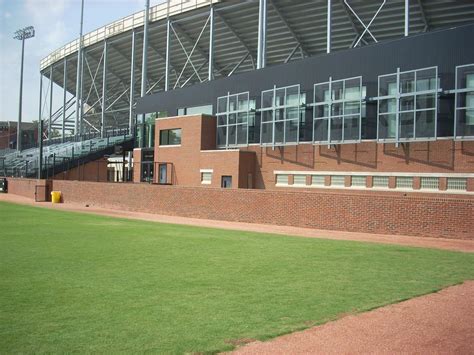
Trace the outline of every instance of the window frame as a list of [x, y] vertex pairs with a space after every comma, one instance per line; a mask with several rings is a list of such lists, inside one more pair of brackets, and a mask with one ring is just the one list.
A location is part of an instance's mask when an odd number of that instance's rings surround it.
[[[358, 76], [348, 78], [333, 80], [329, 76], [329, 81], [325, 82], [317, 83], [313, 85], [313, 103], [310, 105], [313, 106], [312, 139], [313, 144], [318, 145], [330, 145], [339, 144], [360, 143], [362, 140], [362, 113], [363, 91], [362, 76]], [[353, 119], [355, 118], [359, 120], [358, 125], [359, 134], [358, 139], [345, 139], [344, 135], [345, 131], [345, 123], [346, 119]], [[359, 100], [346, 99], [346, 82], [352, 81], [354, 80], [359, 80]], [[327, 140], [316, 140], [316, 122], [319, 122], [327, 121]], [[331, 136], [331, 124], [333, 119], [340, 119], [342, 124], [341, 129], [341, 139], [333, 140]], [[322, 101], [317, 101], [316, 95], [317, 93], [316, 87], [328, 85], [329, 99]], [[346, 114], [346, 104], [358, 102], [359, 114]], [[342, 99], [333, 99], [333, 86], [338, 83], [342, 83]], [[328, 114], [324, 117], [316, 117], [317, 109], [322, 106], [324, 110], [327, 105]], [[338, 115], [333, 115], [332, 110], [334, 104], [338, 105], [342, 105], [342, 114]]]
[[[218, 148], [241, 147], [248, 146], [249, 136], [249, 128], [250, 106], [250, 91], [233, 94], [232, 95], [229, 91], [226, 96], [221, 96], [217, 98], [217, 104], [216, 115], [217, 121], [216, 140], [216, 144]], [[238, 126], [244, 126], [246, 129], [246, 136], [245, 143], [241, 144], [238, 143]], [[239, 110], [238, 108], [239, 96], [243, 96], [241, 95], [246, 95], [247, 99], [247, 105], [246, 109]], [[219, 128], [225, 128], [225, 136], [226, 140], [225, 145], [219, 144], [218, 136], [219, 134]], [[229, 144], [229, 131], [231, 127], [235, 127], [235, 144]], [[220, 107], [218, 102], [222, 99], [226, 99], [226, 111], [222, 112], [219, 112]], [[231, 98], [236, 97], [237, 106], [235, 110], [230, 111], [230, 106]], [[238, 123], [238, 118], [239, 114], [246, 114], [246, 120], [242, 123]], [[229, 124], [229, 116], [234, 114], [236, 118], [235, 123]], [[219, 117], [225, 117], [225, 124], [220, 124]]]
[[[296, 84], [282, 87], [274, 85], [273, 89], [265, 90], [261, 92], [261, 99], [259, 113], [260, 111], [260, 146], [265, 147], [271, 147], [293, 145], [299, 145], [301, 110], [302, 105], [301, 84]], [[287, 128], [287, 123], [293, 121], [297, 121], [296, 141], [292, 142], [287, 142], [286, 135]], [[298, 105], [291, 105], [287, 104], [288, 97], [287, 92], [288, 90], [294, 88], [298, 88]], [[272, 138], [270, 143], [263, 143], [263, 128], [265, 124], [272, 127]], [[276, 123], [283, 123], [283, 142], [275, 142], [276, 133], [275, 135], [276, 129], [275, 130]], [[285, 99], [284, 105], [277, 105], [276, 101], [277, 91], [285, 90], [284, 101]], [[264, 107], [264, 94], [273, 93], [272, 98], [272, 106]], [[287, 119], [287, 109], [296, 109], [297, 111], [296, 118]], [[272, 120], [266, 121], [263, 120], [263, 116], [265, 112], [270, 112], [272, 116]], [[279, 110], [283, 110], [283, 119], [276, 120], [276, 112]]]
[[[438, 119], [439, 95], [441, 91], [438, 66], [432, 66], [402, 72], [399, 67], [395, 73], [378, 75], [378, 96], [374, 98], [377, 102], [377, 136], [376, 141], [384, 143], [399, 143], [419, 141], [433, 141], [437, 139]], [[420, 112], [434, 112], [434, 129], [433, 136], [425, 137], [417, 137], [417, 114]], [[436, 88], [427, 90], [417, 90], [418, 81], [417, 74], [429, 70], [435, 70]], [[380, 138], [381, 117], [388, 117], [395, 114], [395, 137]], [[413, 137], [401, 138], [401, 115], [413, 113]], [[396, 76], [396, 92], [391, 95], [388, 91], [386, 95], [381, 95], [381, 79]], [[417, 109], [417, 98], [424, 95], [434, 95], [434, 107]], [[409, 92], [403, 92], [400, 79], [402, 75], [409, 75], [413, 74], [414, 89]], [[387, 103], [391, 100], [395, 100], [395, 111], [381, 112], [381, 102], [385, 100]], [[409, 110], [401, 110], [400, 105], [402, 99], [413, 97], [413, 108]]]
[[[163, 129], [159, 131], [159, 147], [176, 147], [181, 146], [182, 140], [182, 129], [180, 128], [174, 128], [172, 129]], [[168, 144], [170, 143], [165, 144], [163, 143], [162, 134], [163, 132], [167, 132], [168, 134], [168, 143], [169, 141], [169, 132], [172, 131], [179, 131], [181, 132], [179, 136], [179, 143], [177, 144]]]
[[[474, 95], [474, 88], [470, 88], [466, 87], [460, 88], [459, 85], [460, 82], [458, 72], [460, 69], [472, 67], [474, 75], [474, 63], [468, 64], [456, 66], [455, 71], [455, 89], [453, 90], [455, 94], [454, 120], [454, 128], [453, 135], [455, 140], [461, 141], [474, 140], [474, 135], [457, 135], [458, 125], [458, 111], [466, 111], [470, 110], [469, 106], [460, 107], [458, 106], [459, 100], [459, 96], [462, 94], [469, 94], [469, 93]], [[474, 111], [474, 107], [470, 109]]]

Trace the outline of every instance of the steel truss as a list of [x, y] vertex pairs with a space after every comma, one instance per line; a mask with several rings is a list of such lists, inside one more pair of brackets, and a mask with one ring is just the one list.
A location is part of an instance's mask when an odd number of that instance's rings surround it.
[[[281, 0], [250, 0], [243, 2], [232, 2], [225, 0], [209, 0], [209, 5], [196, 7], [196, 11], [183, 16], [172, 9], [179, 0], [167, 3], [169, 13], [161, 22], [156, 20], [156, 13], [150, 10], [149, 1], [140, 26], [133, 26], [129, 32], [120, 32], [121, 26], [106, 28], [113, 36], [104, 36], [103, 41], [86, 42], [82, 36], [78, 41], [77, 51], [41, 69], [39, 115], [45, 122], [44, 136], [51, 139], [58, 131], [62, 137], [72, 134], [79, 136], [92, 131], [104, 135], [109, 129], [120, 128], [134, 129], [136, 123], [135, 106], [138, 98], [159, 91], [167, 91], [232, 75], [240, 71], [265, 68], [269, 64], [274, 64], [276, 60], [270, 60], [268, 54], [272, 49], [267, 37], [270, 26], [282, 28], [287, 42], [284, 48], [278, 50], [280, 62], [287, 63], [293, 60], [332, 51], [341, 48], [340, 41], [332, 31], [335, 21], [339, 27], [344, 20], [350, 38], [345, 45], [355, 47], [379, 41], [385, 38], [377, 30], [376, 19], [384, 15], [385, 9], [393, 6], [393, 2], [382, 0], [373, 3], [344, 0], [328, 0], [314, 4], [309, 1], [305, 6], [296, 2], [290, 6], [305, 8], [306, 13], [313, 11], [312, 5], [317, 6], [317, 14], [324, 13], [325, 31], [325, 43], [321, 46], [316, 46], [288, 10], [290, 5]], [[427, 31], [433, 24], [427, 14], [428, 2], [420, 0], [412, 1], [411, 8], [409, 0], [398, 0], [396, 7], [403, 25], [404, 37], [415, 31]], [[247, 9], [258, 25], [254, 29], [253, 38], [231, 17], [230, 11]], [[220, 56], [217, 47], [224, 45], [215, 41], [224, 34], [236, 44], [236, 55], [230, 59]], [[62, 86], [62, 106], [54, 109], [53, 83]], [[410, 28], [410, 16], [415, 12], [418, 23]], [[117, 70], [117, 57], [122, 62]], [[157, 43], [156, 37], [163, 39], [163, 43]], [[189, 3], [189, 0], [182, 0], [181, 5]], [[194, 30], [189, 30], [190, 24], [194, 24]], [[129, 68], [129, 73], [124, 70], [124, 66]], [[47, 78], [47, 85], [42, 84]], [[192, 0], [197, 3], [202, 0]]]

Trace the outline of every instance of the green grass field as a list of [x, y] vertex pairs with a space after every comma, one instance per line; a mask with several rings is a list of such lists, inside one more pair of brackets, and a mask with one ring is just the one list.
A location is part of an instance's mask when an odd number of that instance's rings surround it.
[[362, 243], [312, 239], [151, 223], [0, 203], [0, 353], [37, 352], [94, 352], [139, 351], [175, 353], [221, 351], [230, 349], [242, 339], [265, 339], [324, 322], [348, 313], [363, 311], [438, 290], [474, 277], [474, 254]]

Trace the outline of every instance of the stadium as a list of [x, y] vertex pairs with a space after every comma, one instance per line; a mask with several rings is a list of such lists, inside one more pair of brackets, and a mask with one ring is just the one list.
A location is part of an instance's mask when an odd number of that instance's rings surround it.
[[[469, 196], [474, 193], [474, 166], [472, 161], [474, 130], [474, 49], [469, 45], [473, 31], [474, 3], [462, 1], [263, 1], [195, 1], [164, 2], [104, 26], [56, 50], [41, 61], [38, 135], [30, 133], [28, 137], [41, 137], [32, 147], [20, 141], [9, 144], [17, 151], [4, 150], [1, 165], [4, 176], [58, 180], [147, 183], [170, 186], [287, 191], [334, 190], [432, 193]], [[62, 96], [62, 106], [54, 107], [57, 95]]]
[[457, 0], [184, 0], [144, 1], [145, 9], [84, 34], [81, 14], [80, 37], [50, 53], [39, 63], [38, 120], [21, 123], [21, 98], [19, 122], [0, 122], [0, 266], [3, 271], [0, 286], [0, 353], [136, 352], [201, 354], [233, 351], [245, 354], [306, 353], [473, 353], [474, 268], [474, 2]]

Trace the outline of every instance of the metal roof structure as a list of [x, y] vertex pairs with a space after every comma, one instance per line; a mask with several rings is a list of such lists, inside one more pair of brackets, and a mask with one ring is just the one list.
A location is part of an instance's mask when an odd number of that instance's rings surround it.
[[[144, 52], [143, 47], [145, 11], [130, 15], [83, 36], [80, 74], [77, 78], [79, 39], [72, 42], [53, 52], [41, 61], [40, 116], [47, 124], [49, 133], [53, 129], [62, 129], [62, 133], [70, 132], [76, 134], [93, 131], [99, 132], [114, 128], [133, 127], [135, 118], [134, 106], [140, 94], [143, 65], [143, 53], [147, 51], [146, 82], [145, 94], [175, 89], [264, 67], [298, 60], [307, 57], [398, 38], [408, 35], [474, 22], [474, 2], [461, 0], [219, 0], [170, 0], [149, 9], [148, 44]], [[48, 78], [62, 88], [63, 106], [53, 109], [53, 86]], [[82, 87], [76, 107], [76, 87]]]

